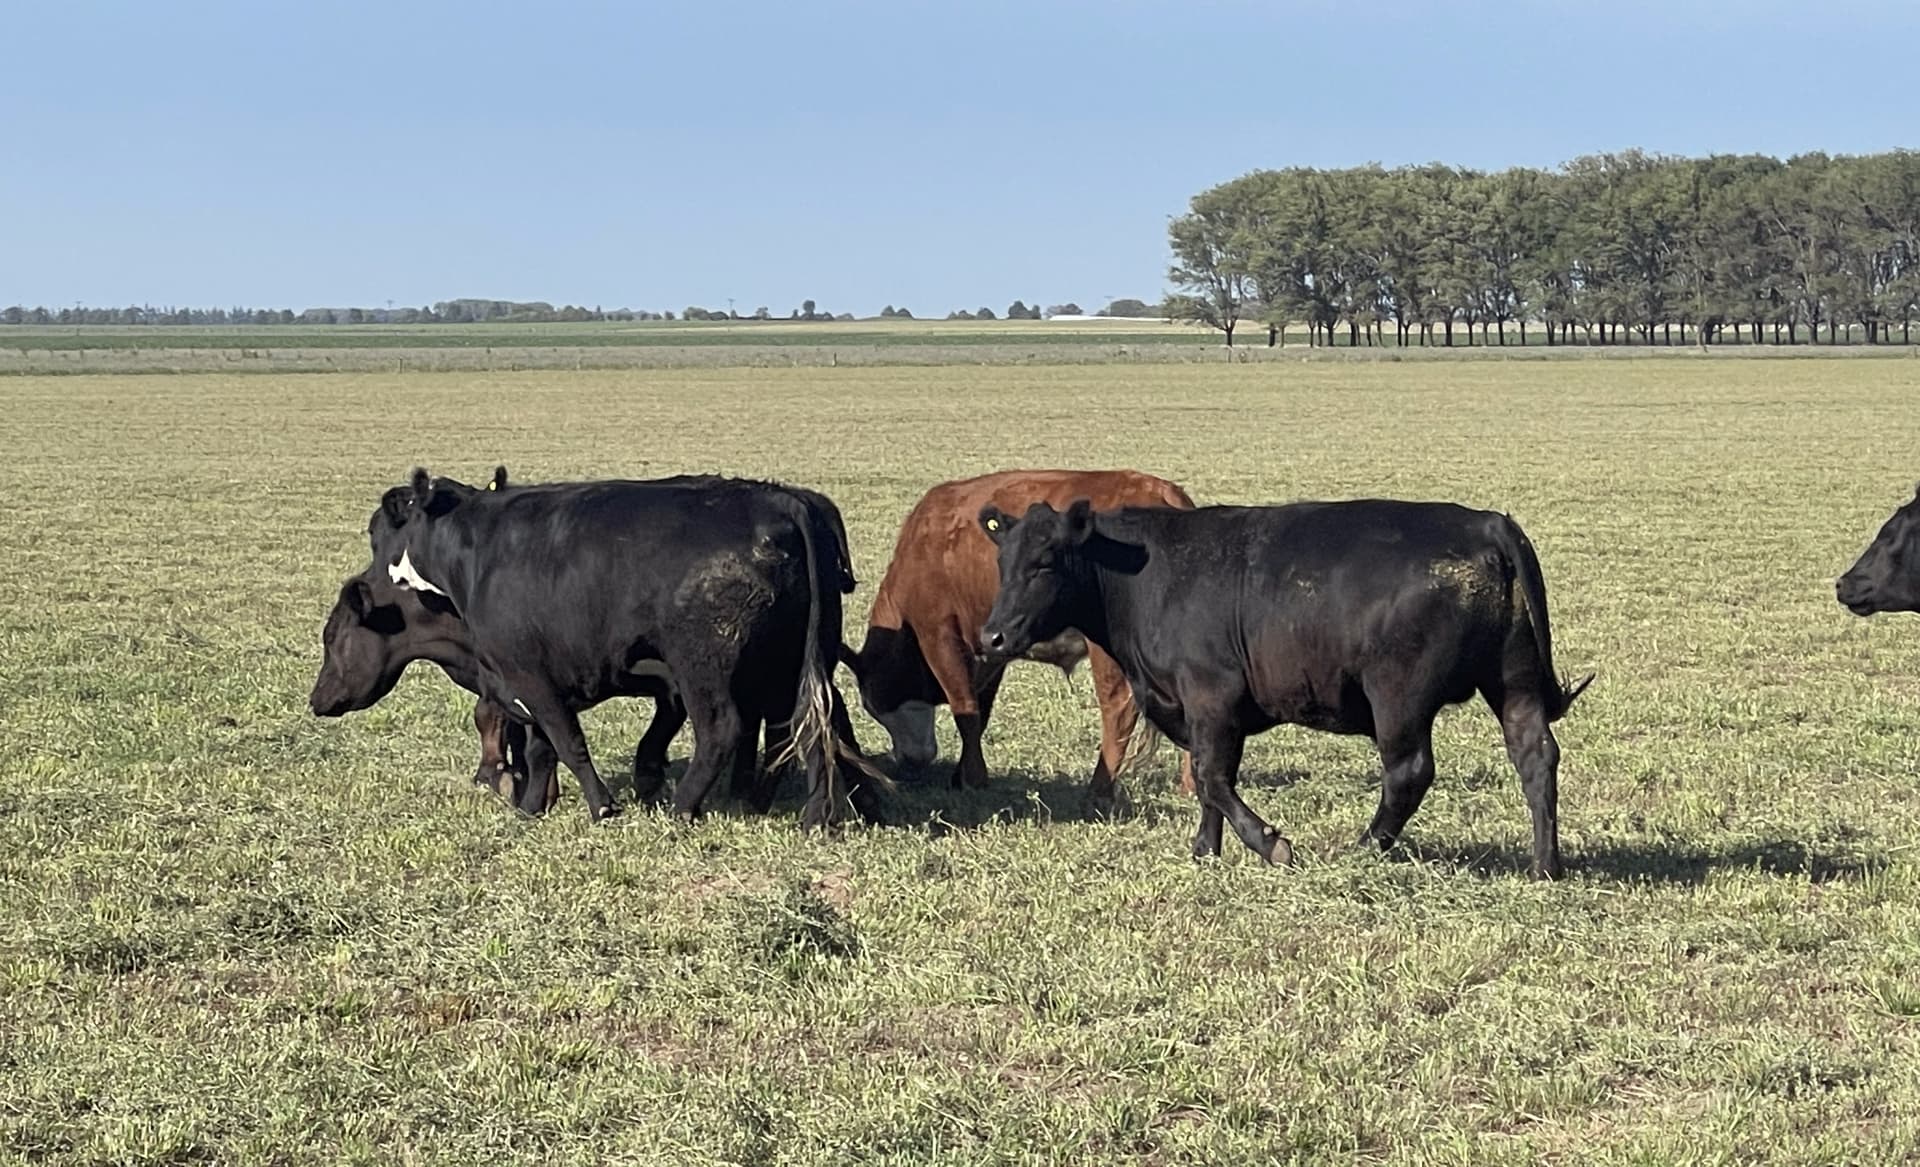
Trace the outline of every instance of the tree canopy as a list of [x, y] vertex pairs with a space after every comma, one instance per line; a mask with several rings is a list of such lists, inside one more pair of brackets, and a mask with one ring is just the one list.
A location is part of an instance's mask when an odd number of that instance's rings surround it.
[[1686, 343], [1908, 342], [1920, 302], [1920, 153], [1901, 151], [1865, 156], [1800, 155], [1786, 161], [1755, 155], [1680, 158], [1631, 151], [1578, 158], [1553, 171], [1523, 168], [1486, 172], [1441, 165], [1255, 171], [1198, 194], [1170, 225], [1172, 314], [1222, 330], [1229, 345], [1242, 320], [1264, 325], [1271, 345], [1287, 321], [1305, 321], [1312, 343], [1332, 344], [1341, 329], [1348, 344], [1429, 343], [1507, 343], [1510, 326], [1526, 344], [1529, 324], [1541, 327], [1549, 343]]

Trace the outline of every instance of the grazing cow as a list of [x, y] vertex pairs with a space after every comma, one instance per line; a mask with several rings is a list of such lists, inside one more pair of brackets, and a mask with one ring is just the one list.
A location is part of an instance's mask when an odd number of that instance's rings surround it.
[[[430, 643], [443, 644], [448, 634], [459, 637], [470, 665], [470, 645], [464, 644], [464, 630], [443, 600], [431, 611], [416, 599], [374, 608], [384, 622], [413, 615], [402, 634], [379, 642], [362, 638], [359, 657], [340, 656], [345, 672], [337, 672], [331, 684], [334, 693], [358, 691], [358, 704], [347, 704], [340, 712], [370, 707], [388, 693], [409, 661], [422, 657], [409, 654], [417, 628], [430, 628]], [[473, 782], [499, 791], [524, 790], [528, 778], [527, 733], [505, 708], [480, 695], [475, 703], [474, 720], [482, 756]], [[669, 745], [686, 722], [685, 711], [663, 669], [662, 675], [637, 679], [637, 694], [655, 699], [656, 715], [635, 750], [633, 774], [636, 797], [650, 802], [657, 796], [666, 779]], [[843, 594], [857, 588], [842, 514], [827, 496], [808, 489], [783, 484], [778, 487], [798, 497], [813, 513], [835, 546]], [[394, 487], [368, 520], [369, 544], [375, 559], [397, 536], [405, 514], [407, 487]], [[652, 481], [665, 485], [701, 488], [736, 481], [709, 475], [681, 475]], [[336, 619], [341, 634], [367, 623], [338, 604], [328, 626], [326, 643], [332, 646]], [[558, 795], [555, 759], [548, 753], [541, 767], [549, 808]], [[768, 724], [767, 769], [786, 743], [783, 728]], [[505, 465], [497, 466], [485, 489], [496, 492], [510, 485]], [[447, 670], [456, 683], [479, 694], [477, 673], [468, 666], [467, 681]], [[382, 571], [374, 589], [396, 590]], [[316, 698], [328, 678], [325, 665], [316, 684]], [[850, 724], [843, 735], [843, 746], [852, 745]], [[736, 797], [754, 797], [736, 784]], [[356, 673], [350, 669], [355, 660], [364, 666]]]
[[1041, 502], [1017, 519], [988, 504], [978, 520], [999, 548], [1000, 593], [980, 634], [989, 654], [1003, 660], [1074, 627], [1118, 661], [1143, 712], [1163, 733], [1192, 751], [1202, 810], [1193, 854], [1218, 855], [1224, 819], [1247, 846], [1270, 863], [1290, 862], [1292, 845], [1241, 800], [1235, 786], [1246, 737], [1283, 723], [1374, 738], [1386, 768], [1379, 807], [1361, 840], [1391, 846], [1433, 782], [1431, 727], [1438, 710], [1481, 694], [1500, 720], [1510, 758], [1520, 774], [1533, 822], [1532, 873], [1537, 879], [1558, 877], [1557, 744], [1550, 728], [1592, 678], [1564, 686], [1553, 672], [1545, 586], [1535, 552], [1517, 524], [1504, 515], [1447, 504], [1370, 500], [1188, 510], [1130, 508], [1098, 514], [1082, 499], [1062, 513]]
[[[335, 717], [371, 707], [387, 695], [411, 662], [424, 659], [438, 665], [455, 684], [476, 694], [481, 691], [480, 669], [466, 628], [443, 597], [398, 586], [378, 566], [345, 581], [322, 631], [323, 661], [310, 695], [310, 708], [317, 717]], [[481, 739], [481, 760], [473, 780], [518, 805], [549, 807], [557, 800], [557, 761], [550, 747], [536, 737], [530, 750], [527, 732], [498, 704], [481, 697], [475, 707], [475, 723]], [[649, 678], [637, 686], [656, 699], [657, 714], [635, 750], [635, 784], [641, 797], [651, 797], [664, 780], [668, 746], [686, 718], [665, 679]]]
[[[1191, 509], [1194, 503], [1178, 485], [1137, 471], [1013, 470], [939, 484], [927, 492], [907, 516], [871, 609], [865, 641], [857, 652], [843, 645], [841, 656], [856, 676], [864, 706], [890, 733], [895, 761], [910, 769], [930, 764], [936, 753], [933, 707], [944, 702], [950, 706], [962, 745], [952, 785], [984, 786], [988, 778], [981, 743], [1006, 663], [983, 664], [977, 634], [993, 604], [998, 585], [994, 543], [977, 529], [977, 518], [983, 505], [1017, 513], [1036, 501], [1059, 506], [1084, 497], [1098, 507], [1157, 506]], [[1023, 649], [1022, 657], [1053, 664], [1069, 675], [1082, 659], [1088, 660], [1101, 713], [1102, 741], [1087, 793], [1099, 805], [1111, 804], [1119, 797], [1118, 774], [1139, 718], [1120, 669], [1106, 653], [1073, 631]], [[1191, 794], [1193, 781], [1190, 758], [1183, 754], [1181, 789]]]
[[481, 671], [482, 692], [535, 724], [580, 782], [592, 819], [604, 819], [617, 811], [587, 752], [577, 714], [611, 697], [633, 695], [642, 677], [670, 675], [695, 729], [695, 755], [672, 800], [681, 814], [697, 815], [716, 776], [742, 762], [751, 765], [759, 719], [787, 723], [791, 749], [806, 765], [810, 794], [801, 821], [809, 827], [835, 822], [848, 798], [867, 817], [877, 817], [869, 783], [844, 783], [837, 730], [847, 724], [830, 673], [839, 635], [844, 575], [818, 513], [792, 492], [771, 484], [718, 480], [699, 486], [670, 482], [605, 481], [483, 490], [416, 470], [409, 490], [382, 500], [398, 531], [377, 556], [396, 583], [445, 596], [466, 624]]
[[1881, 527], [1874, 540], [1835, 585], [1838, 602], [1860, 617], [1883, 612], [1920, 612], [1920, 487], [1914, 498], [1899, 508]]

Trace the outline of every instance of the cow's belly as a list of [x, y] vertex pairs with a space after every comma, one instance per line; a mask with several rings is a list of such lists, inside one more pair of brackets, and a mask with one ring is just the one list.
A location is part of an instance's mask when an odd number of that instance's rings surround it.
[[677, 695], [677, 685], [673, 670], [662, 660], [641, 660], [632, 664], [620, 677], [620, 687], [626, 692], [636, 692], [642, 695], [657, 695], [664, 689], [665, 695]]
[[1248, 680], [1250, 701], [1271, 724], [1290, 724], [1325, 732], [1371, 736], [1374, 732], [1373, 712], [1357, 672], [1346, 668], [1343, 661], [1303, 664], [1311, 654], [1298, 652], [1282, 654], [1264, 654], [1250, 663]]

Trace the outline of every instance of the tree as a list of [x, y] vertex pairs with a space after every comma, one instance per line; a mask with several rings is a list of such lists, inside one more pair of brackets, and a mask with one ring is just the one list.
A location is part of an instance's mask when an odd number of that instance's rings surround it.
[[1168, 230], [1175, 261], [1169, 269], [1168, 279], [1179, 291], [1167, 300], [1175, 316], [1222, 330], [1228, 348], [1233, 345], [1233, 337], [1252, 286], [1252, 253], [1260, 240], [1252, 228], [1247, 188], [1230, 183], [1193, 197], [1188, 214], [1172, 221]]
[[995, 320], [996, 316], [991, 309], [983, 306], [977, 309], [973, 314], [973, 318], [979, 320]]
[[1050, 317], [1057, 316], [1079, 316], [1084, 314], [1080, 306], [1072, 302], [1053, 305], [1046, 309], [1045, 315]]

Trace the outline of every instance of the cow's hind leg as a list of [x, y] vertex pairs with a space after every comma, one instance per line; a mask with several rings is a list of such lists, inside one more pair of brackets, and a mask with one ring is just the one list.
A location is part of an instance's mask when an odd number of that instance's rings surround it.
[[[770, 810], [777, 788], [777, 770], [761, 763], [759, 752], [762, 722], [756, 717], [745, 718], [732, 763], [730, 782], [730, 796], [754, 813], [765, 814]], [[773, 732], [769, 725], [769, 736]]]
[[[730, 695], [724, 692], [715, 695], [683, 690], [683, 696], [694, 730], [694, 751], [687, 770], [676, 787], [672, 800], [675, 812], [690, 818], [698, 815], [712, 786], [722, 773], [732, 773], [735, 756], [741, 745], [747, 723]], [[747, 748], [751, 757], [752, 747], [750, 743]]]
[[1380, 727], [1377, 743], [1383, 764], [1382, 790], [1375, 816], [1361, 836], [1360, 843], [1374, 842], [1383, 850], [1391, 848], [1431, 787], [1436, 773], [1431, 738], [1431, 715], [1401, 724]]
[[688, 719], [685, 707], [676, 695], [669, 693], [655, 698], [655, 713], [652, 721], [636, 746], [633, 765], [633, 775], [636, 800], [649, 803], [660, 802], [666, 777], [670, 744]]
[[1563, 873], [1557, 826], [1557, 770], [1561, 753], [1538, 695], [1508, 692], [1498, 702], [1494, 693], [1487, 697], [1499, 718], [1508, 755], [1519, 774], [1532, 819], [1533, 832], [1531, 874], [1534, 879], [1558, 879]]
[[1243, 843], [1264, 861], [1280, 866], [1291, 862], [1292, 848], [1288, 840], [1244, 803], [1237, 792], [1237, 774], [1244, 749], [1245, 735], [1228, 724], [1194, 724], [1190, 714], [1191, 740], [1199, 796], [1202, 806], [1201, 821], [1192, 846], [1196, 858], [1219, 854], [1222, 822], [1229, 823]]

